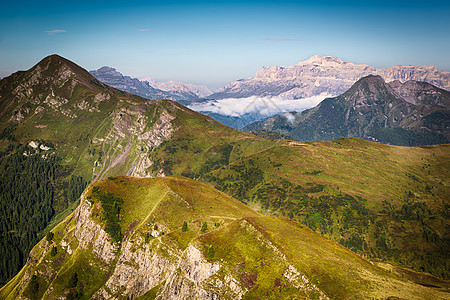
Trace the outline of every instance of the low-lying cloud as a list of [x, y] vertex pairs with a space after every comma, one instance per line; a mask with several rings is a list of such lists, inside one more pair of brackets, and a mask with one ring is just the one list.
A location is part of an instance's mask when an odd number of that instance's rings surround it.
[[252, 96], [247, 98], [230, 98], [218, 100], [213, 100], [206, 103], [196, 104], [188, 107], [194, 110], [201, 112], [211, 112], [234, 117], [241, 116], [247, 114], [257, 114], [263, 117], [267, 117], [284, 112], [297, 111], [302, 111], [315, 106], [330, 95], [325, 93], [319, 95], [301, 99], [291, 100], [284, 99], [286, 98], [265, 96], [267, 97]]

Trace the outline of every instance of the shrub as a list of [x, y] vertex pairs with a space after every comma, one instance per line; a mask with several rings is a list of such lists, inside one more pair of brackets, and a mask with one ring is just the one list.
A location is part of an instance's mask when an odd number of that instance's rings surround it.
[[213, 246], [211, 246], [208, 248], [208, 252], [207, 255], [209, 260], [212, 260], [214, 258], [215, 254], [215, 250]]
[[202, 223], [201, 232], [206, 232], [208, 228], [207, 229], [207, 224], [208, 223], [204, 222]]
[[33, 295], [37, 294], [39, 289], [39, 284], [38, 279], [36, 275], [32, 275], [32, 277], [29, 283], [30, 293]]
[[54, 236], [53, 232], [49, 231], [51, 232], [48, 232], [46, 236], [46, 240], [49, 242], [52, 242]]
[[78, 282], [78, 276], [76, 272], [74, 272], [70, 277], [67, 283], [67, 288], [73, 288], [77, 286]]

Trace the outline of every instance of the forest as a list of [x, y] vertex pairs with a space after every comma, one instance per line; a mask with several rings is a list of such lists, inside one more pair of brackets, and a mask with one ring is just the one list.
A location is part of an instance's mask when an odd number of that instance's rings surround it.
[[27, 145], [16, 144], [11, 146], [5, 151], [0, 153], [0, 201], [0, 254], [2, 258], [0, 262], [0, 285], [3, 285], [19, 271], [25, 263], [32, 248], [42, 236], [42, 232], [49, 224], [55, 214], [66, 208], [69, 202], [76, 201], [87, 184], [82, 177], [74, 176], [64, 167], [60, 163], [58, 158], [54, 152], [41, 151], [39, 148], [35, 149]]

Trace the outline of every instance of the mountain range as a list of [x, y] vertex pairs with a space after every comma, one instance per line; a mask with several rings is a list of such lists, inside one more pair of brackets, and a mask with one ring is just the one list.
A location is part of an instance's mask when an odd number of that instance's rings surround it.
[[336, 57], [315, 55], [308, 59], [293, 66], [283, 67], [279, 66], [263, 67], [257, 71], [255, 77], [231, 82], [220, 91], [209, 96], [213, 99], [234, 98], [243, 98], [253, 96], [277, 96], [286, 99], [301, 99], [319, 95], [325, 93], [334, 96], [342, 94], [361, 78], [370, 75], [379, 75], [387, 82], [398, 80], [402, 82], [411, 80], [427, 82], [443, 89], [450, 90], [450, 73], [444, 70], [440, 71], [435, 66], [396, 66], [380, 69], [363, 64], [358, 65], [350, 62], [345, 62]]
[[195, 100], [210, 94], [212, 93], [206, 86], [187, 84], [175, 81], [159, 82], [151, 78], [138, 79], [123, 75], [114, 68], [105, 66], [95, 70], [89, 71], [92, 75], [102, 82], [116, 88], [151, 100], [162, 99], [170, 99], [180, 101], [182, 100], [187, 101]]
[[190, 83], [185, 83], [178, 81], [168, 80], [170, 81], [161, 82], [149, 77], [140, 78], [141, 81], [147, 81], [150, 85], [167, 92], [176, 93], [181, 100], [183, 100], [183, 93], [193, 93], [194, 95], [187, 99], [195, 99], [195, 96], [198, 98], [204, 98], [214, 93], [209, 88], [203, 85], [192, 84]]
[[387, 83], [379, 76], [370, 75], [359, 80], [347, 91], [338, 97], [325, 99], [316, 107], [300, 112], [291, 112], [278, 115], [263, 121], [248, 125], [243, 129], [248, 131], [257, 130], [275, 131], [303, 141], [330, 140], [345, 137], [357, 137], [395, 145], [401, 145], [414, 146], [447, 143], [450, 141], [450, 92], [436, 87], [425, 82], [409, 81], [402, 83], [398, 81]]
[[450, 184], [449, 145], [422, 147], [396, 147], [353, 138], [307, 143], [290, 140], [269, 140], [225, 126], [176, 102], [168, 100], [148, 100], [108, 86], [74, 63], [52, 54], [27, 71], [18, 72], [0, 81], [0, 183], [2, 188], [0, 217], [1, 241], [1, 298], [11, 299], [18, 298], [137, 298], [146, 299], [174, 297], [273, 298], [305, 297], [353, 299], [399, 297], [413, 300], [427, 297], [446, 299], [450, 271], [448, 265], [449, 224], [447, 199]]
[[[337, 57], [329, 56], [314, 55], [308, 59], [293, 66], [283, 67], [279, 66], [265, 67], [258, 70], [254, 78], [242, 79], [231, 83], [213, 93], [207, 87], [171, 81], [167, 82], [158, 82], [150, 78], [140, 80], [124, 76], [111, 67], [104, 67], [91, 72], [97, 79], [113, 87], [150, 99], [158, 99], [162, 98], [173, 99], [226, 125], [234, 128], [241, 129], [250, 123], [260, 121], [279, 113], [294, 111], [299, 112], [313, 107], [325, 98], [337, 96], [345, 92], [360, 78], [370, 75], [379, 75], [387, 82], [397, 81], [401, 83], [412, 80], [429, 83], [445, 90], [450, 90], [450, 73], [446, 71], [439, 71], [433, 66], [396, 66], [380, 69], [362, 64], [358, 65], [350, 62], [344, 62]], [[231, 110], [228, 107], [233, 99], [240, 103], [239, 108]]]

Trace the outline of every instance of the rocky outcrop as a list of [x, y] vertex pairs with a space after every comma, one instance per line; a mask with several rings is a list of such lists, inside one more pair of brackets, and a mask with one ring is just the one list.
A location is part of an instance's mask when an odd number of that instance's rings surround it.
[[135, 298], [141, 295], [165, 281], [158, 298], [165, 299], [169, 298], [174, 299], [211, 299], [210, 295], [215, 295], [214, 291], [206, 291], [209, 287], [203, 284], [220, 269], [220, 264], [216, 263], [209, 263], [203, 258], [201, 253], [195, 246], [191, 245], [184, 251], [166, 248], [169, 252], [170, 256], [165, 256], [152, 249], [150, 244], [145, 244], [142, 248], [136, 249], [135, 243], [143, 244], [143, 240], [129, 240], [122, 248], [122, 249], [113, 273], [103, 288], [96, 292], [93, 297], [95, 299], [102, 299], [111, 297], [119, 292], [127, 295], [131, 298]]
[[[92, 208], [90, 202], [86, 200], [82, 195], [80, 204], [74, 212], [75, 222], [74, 236], [78, 243], [78, 250], [84, 250], [91, 248], [97, 259], [109, 265], [115, 258], [118, 245], [112, 242], [110, 237], [103, 228], [90, 217]], [[69, 245], [71, 243], [67, 242], [63, 244]], [[67, 238], [72, 237], [68, 235]]]
[[[228, 276], [222, 280], [215, 275], [221, 268], [220, 263], [206, 261], [201, 252], [195, 245], [191, 244], [183, 251], [178, 248], [161, 243], [157, 237], [152, 243], [146, 243], [141, 234], [133, 234], [124, 239], [121, 244], [114, 243], [99, 223], [92, 218], [92, 213], [96, 210], [83, 194], [80, 204], [74, 213], [74, 229], [66, 234], [61, 243], [61, 247], [70, 255], [76, 252], [85, 251], [92, 251], [95, 255], [95, 259], [101, 261], [106, 271], [106, 266], [110, 266], [111, 274], [105, 284], [94, 293], [91, 299], [116, 299], [119, 295], [128, 297], [132, 299], [144, 294], [155, 287], [159, 287], [158, 299], [219, 299], [219, 295], [228, 294], [227, 298], [240, 298], [244, 291], [235, 279]], [[48, 274], [52, 274], [48, 281], [52, 281], [56, 274], [54, 270], [49, 270]], [[38, 259], [30, 261], [30, 265], [38, 263]], [[51, 284], [46, 294], [50, 296]], [[99, 266], [93, 260], [90, 264]], [[24, 281], [30, 280], [28, 276]], [[163, 252], [158, 250], [163, 248]]]

